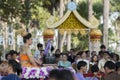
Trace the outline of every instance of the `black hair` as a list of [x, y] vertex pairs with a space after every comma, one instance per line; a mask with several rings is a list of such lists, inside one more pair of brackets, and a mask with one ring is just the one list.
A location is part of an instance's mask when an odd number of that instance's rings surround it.
[[64, 54], [67, 58], [68, 56], [68, 54], [66, 53], [62, 53], [59, 55], [64, 56]]
[[[74, 79], [73, 75], [71, 71], [66, 69], [64, 69], [60, 71], [60, 80], [74, 80]], [[61, 76], [61, 74], [62, 74], [62, 75]]]
[[73, 49], [73, 48], [69, 50], [72, 51], [70, 50], [75, 51], [74, 49]]
[[19, 76], [21, 72], [22, 74], [22, 69], [21, 64], [18, 63], [14, 60], [9, 60], [8, 63], [12, 68], [15, 73], [16, 71]]
[[111, 57], [112, 59], [112, 55], [108, 52], [110, 51], [106, 51], [102, 52], [105, 54], [105, 53]]
[[115, 66], [116, 64], [116, 70], [117, 72], [120, 67], [120, 62], [116, 62]]
[[51, 70], [49, 74], [49, 78], [54, 78], [56, 80], [60, 79], [59, 78], [60, 71], [58, 69], [55, 69]]
[[59, 51], [60, 53], [60, 49], [56, 49], [55, 53], [56, 52]]
[[10, 54], [11, 57], [11, 54], [10, 53], [6, 53], [5, 55], [5, 59], [8, 60], [7, 58]]
[[99, 70], [99, 69], [97, 65], [94, 65], [91, 67], [91, 71], [92, 73], [100, 71]]
[[12, 57], [14, 54], [18, 55], [17, 51], [11, 50], [10, 49], [9, 53]]
[[44, 46], [40, 43], [38, 43], [37, 46], [37, 48], [42, 48]]
[[[98, 56], [96, 55], [93, 55], [91, 58], [91, 62], [95, 61], [92, 59], [96, 56], [97, 56], [97, 60], [98, 58]], [[96, 61], [98, 62], [98, 60]]]
[[111, 61], [107, 61], [104, 66], [105, 69], [106, 67], [111, 70], [112, 69], [114, 69], [115, 71], [116, 66], [114, 65], [116, 64]]
[[86, 50], [85, 53], [88, 54], [89, 53], [90, 55], [90, 51], [88, 50]]
[[49, 78], [54, 78], [56, 80], [74, 80], [73, 74], [71, 73], [72, 72], [66, 69], [59, 69], [61, 70], [57, 69], [52, 69], [54, 70], [50, 71], [49, 76]]
[[32, 36], [29, 32], [27, 35], [23, 36], [23, 42], [26, 43], [26, 41], [30, 39]]
[[117, 54], [112, 55], [115, 56], [116, 56], [117, 61], [119, 61], [119, 55]]
[[86, 55], [86, 52], [84, 51], [82, 51], [78, 52], [78, 53], [81, 57], [84, 52], [85, 52]]
[[100, 47], [100, 49], [106, 49], [106, 47], [103, 43]]
[[84, 67], [88, 64], [84, 61], [79, 61], [77, 64], [77, 69], [80, 70], [82, 66], [83, 67]]

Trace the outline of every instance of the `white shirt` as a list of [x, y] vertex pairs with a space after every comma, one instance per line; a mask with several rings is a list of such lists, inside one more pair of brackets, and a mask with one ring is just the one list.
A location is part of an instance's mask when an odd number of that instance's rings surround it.
[[36, 50], [34, 54], [34, 58], [40, 59], [41, 58], [40, 51], [38, 50]]
[[100, 71], [104, 72], [104, 66], [106, 62], [106, 60], [104, 58], [100, 60], [98, 64], [98, 66], [100, 70]]

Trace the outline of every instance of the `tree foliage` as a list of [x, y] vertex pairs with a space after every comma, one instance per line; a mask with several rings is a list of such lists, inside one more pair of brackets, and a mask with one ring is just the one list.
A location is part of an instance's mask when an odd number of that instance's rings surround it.
[[[78, 8], [77, 9], [81, 16], [85, 18], [86, 19], [88, 19], [88, 5], [87, 0], [82, 0], [84, 1], [80, 1], [78, 4]], [[93, 13], [99, 20], [100, 15], [101, 16], [103, 12], [103, 6], [102, 1], [98, 0], [94, 0], [96, 1], [93, 0], [93, 11], [95, 13]]]
[[120, 12], [120, 0], [110, 0], [111, 6], [111, 11], [115, 12], [114, 11], [116, 12]]
[[21, 15], [22, 9], [22, 1], [18, 0], [0, 0], [0, 16], [3, 20], [8, 21], [10, 17], [11, 18], [14, 18]]

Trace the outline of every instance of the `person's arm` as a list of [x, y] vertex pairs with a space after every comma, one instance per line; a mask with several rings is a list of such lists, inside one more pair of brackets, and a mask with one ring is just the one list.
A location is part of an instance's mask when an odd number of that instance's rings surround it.
[[40, 66], [42, 63], [42, 61], [38, 59], [35, 58], [35, 60], [34, 58], [35, 62], [39, 64]]
[[35, 62], [33, 55], [31, 54], [31, 50], [29, 48], [27, 51], [27, 57], [28, 55], [30, 62], [33, 64], [31, 65], [37, 66], [37, 64]]

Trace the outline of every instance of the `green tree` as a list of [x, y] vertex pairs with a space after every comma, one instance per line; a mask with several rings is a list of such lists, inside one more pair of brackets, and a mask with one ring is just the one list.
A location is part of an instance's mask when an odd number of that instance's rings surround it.
[[10, 22], [10, 19], [15, 18], [16, 18], [16, 17], [21, 15], [22, 6], [22, 2], [19, 0], [0, 0], [0, 15], [1, 19], [5, 21]]
[[110, 0], [111, 6], [111, 11], [114, 12], [115, 11], [120, 12], [120, 0]]
[[[77, 10], [81, 16], [85, 18], [87, 21], [88, 17], [88, 5], [87, 0], [81, 0], [83, 1], [79, 1], [78, 5]], [[95, 16], [96, 17], [99, 19], [99, 18], [103, 13], [103, 4], [101, 0], [92, 0], [93, 2], [93, 13]]]

